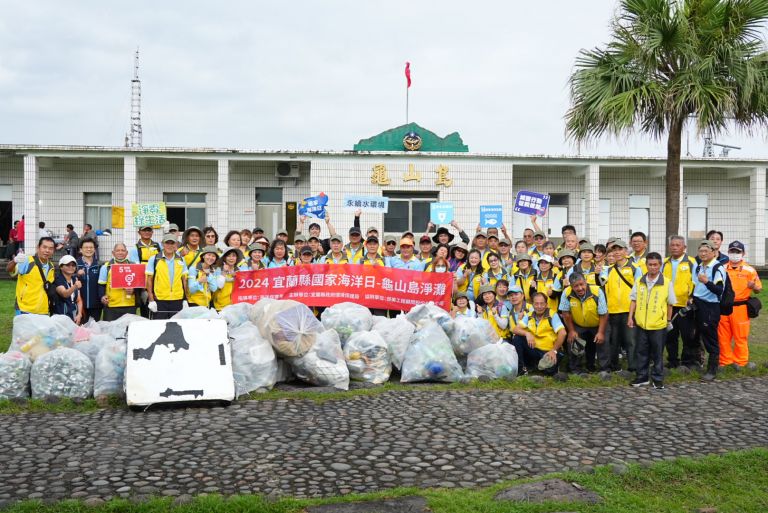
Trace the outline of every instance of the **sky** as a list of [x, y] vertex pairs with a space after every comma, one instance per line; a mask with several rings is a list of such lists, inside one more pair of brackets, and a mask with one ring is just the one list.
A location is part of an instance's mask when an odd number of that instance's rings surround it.
[[[144, 147], [204, 147], [279, 150], [349, 150], [359, 140], [406, 123], [404, 62], [411, 61], [410, 120], [442, 136], [458, 131], [472, 152], [518, 154], [664, 156], [667, 144], [642, 135], [600, 140], [580, 148], [565, 138], [563, 117], [568, 107], [568, 78], [579, 50], [608, 42], [609, 22], [616, 9], [616, 0], [527, 2], [387, 1], [298, 0], [287, 2], [206, 2], [173, 0], [121, 2], [81, 1], [72, 2], [3, 0], [0, 35], [0, 144], [122, 145], [129, 126], [130, 94], [134, 51], [139, 46]], [[750, 136], [734, 132], [716, 137], [717, 141], [743, 147], [730, 153], [732, 157], [768, 158], [768, 139], [764, 132]], [[699, 157], [703, 143], [693, 127], [683, 134], [683, 151]]]

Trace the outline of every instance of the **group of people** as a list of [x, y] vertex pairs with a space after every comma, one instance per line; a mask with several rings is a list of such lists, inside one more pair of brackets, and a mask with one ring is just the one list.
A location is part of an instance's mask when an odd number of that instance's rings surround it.
[[[138, 309], [143, 316], [166, 319], [189, 305], [220, 309], [230, 304], [236, 272], [317, 263], [375, 265], [454, 275], [452, 317], [485, 317], [501, 339], [516, 346], [523, 372], [537, 370], [550, 375], [566, 372], [632, 372], [634, 386], [663, 387], [665, 348], [669, 367], [705, 368], [704, 380], [714, 379], [721, 365], [746, 366], [749, 361], [748, 343], [751, 294], [762, 289], [756, 270], [745, 262], [745, 246], [737, 240], [727, 245], [727, 255], [720, 252], [723, 234], [712, 230], [697, 246], [695, 256], [688, 256], [685, 237], [669, 236], [667, 257], [647, 250], [647, 236], [639, 231], [631, 235], [629, 243], [615, 237], [596, 245], [578, 237], [573, 225], [562, 228], [562, 244], [556, 246], [538, 226], [536, 217], [531, 218], [535, 229], [525, 229], [522, 239], [513, 243], [505, 227], [483, 230], [478, 225], [471, 239], [456, 222], [438, 228], [430, 222], [421, 236], [410, 233], [382, 238], [375, 226], [361, 232], [359, 210], [345, 242], [325, 216], [328, 238], [321, 238], [321, 226], [313, 221], [305, 234], [306, 217], [301, 216], [290, 246], [287, 230], [280, 230], [271, 242], [262, 228], [229, 231], [221, 240], [214, 227], [190, 227], [182, 232], [172, 223], [157, 243], [153, 226], [139, 226], [136, 245], [114, 244], [110, 260], [99, 263], [96, 238], [79, 238], [75, 251], [68, 251], [55, 268], [51, 260], [57, 245], [50, 236], [40, 236], [34, 256], [21, 254], [8, 263], [8, 271], [17, 278], [16, 313], [63, 314], [80, 323], [93, 319], [113, 320]], [[145, 264], [146, 288], [113, 288], [111, 271], [116, 264]], [[734, 297], [732, 309], [726, 312], [720, 307], [732, 289]], [[69, 250], [76, 235], [70, 224], [66, 243]], [[627, 370], [622, 370], [621, 359], [626, 359]]]

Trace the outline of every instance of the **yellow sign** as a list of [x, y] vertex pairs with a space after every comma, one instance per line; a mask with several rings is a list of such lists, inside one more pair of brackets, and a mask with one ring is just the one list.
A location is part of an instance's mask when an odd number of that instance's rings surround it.
[[414, 164], [408, 164], [408, 171], [404, 174], [403, 179], [404, 182], [413, 181], [421, 182], [421, 176], [420, 172], [416, 171]]
[[449, 188], [452, 184], [452, 179], [448, 177], [449, 168], [445, 165], [439, 165], [435, 171], [438, 176], [435, 183], [437, 185], [442, 185]]
[[112, 214], [111, 227], [113, 228], [120, 229], [124, 228], [124, 217], [125, 211], [124, 207], [112, 206]]
[[371, 179], [371, 184], [382, 185], [390, 185], [391, 181], [388, 175], [388, 170], [384, 164], [376, 164], [373, 168]]

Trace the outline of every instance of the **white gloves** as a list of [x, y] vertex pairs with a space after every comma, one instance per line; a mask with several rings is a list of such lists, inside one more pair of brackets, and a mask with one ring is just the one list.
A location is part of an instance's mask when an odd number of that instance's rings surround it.
[[26, 255], [23, 253], [19, 253], [14, 257], [14, 261], [18, 264], [22, 263], [26, 261], [27, 261], [27, 255]]
[[668, 332], [672, 331], [674, 327], [673, 328], [673, 323], [670, 321], [669, 320], [666, 327], [666, 331]]
[[189, 308], [189, 305], [187, 301], [185, 299], [182, 304], [182, 309], [186, 309]]
[[150, 301], [148, 304], [148, 308], [151, 312], [156, 313], [157, 313], [158, 309], [157, 303], [154, 301]]
[[220, 289], [224, 287], [226, 283], [226, 278], [224, 277], [226, 276], [220, 275], [216, 278], [217, 280], [217, 285], [219, 289]]

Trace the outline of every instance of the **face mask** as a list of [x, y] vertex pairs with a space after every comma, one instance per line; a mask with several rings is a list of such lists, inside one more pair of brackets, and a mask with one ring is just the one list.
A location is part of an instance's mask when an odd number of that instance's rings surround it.
[[435, 267], [435, 271], [441, 273], [446, 272], [447, 268], [443, 266], [437, 266], [439, 267]]
[[740, 253], [729, 253], [728, 255], [731, 262], [737, 263], [742, 261], [743, 257], [744, 256]]

